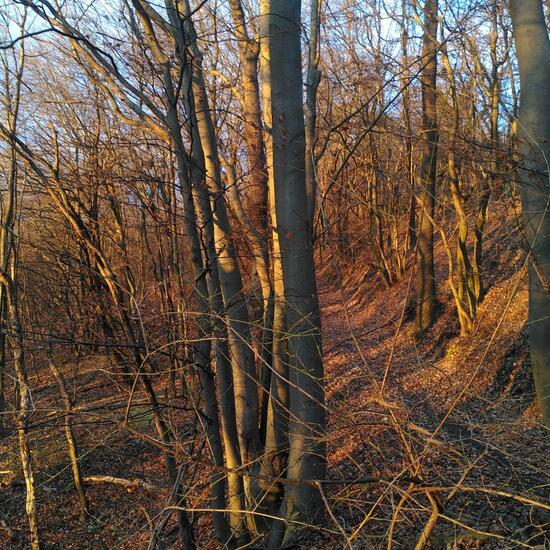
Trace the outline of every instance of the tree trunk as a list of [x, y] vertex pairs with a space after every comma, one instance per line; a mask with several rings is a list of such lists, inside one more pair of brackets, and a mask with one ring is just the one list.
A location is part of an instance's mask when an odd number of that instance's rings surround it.
[[87, 515], [88, 509], [87, 499], [80, 469], [78, 447], [72, 424], [73, 407], [73, 403], [70, 397], [66, 381], [62, 373], [54, 362], [53, 356], [49, 353], [48, 357], [50, 369], [58, 385], [60, 395], [62, 399], [64, 407], [64, 425], [73, 476], [73, 480], [78, 494], [80, 507], [80, 517], [81, 521], [85, 521]]
[[308, 207], [308, 214], [310, 221], [310, 225], [313, 229], [317, 190], [317, 177], [316, 170], [315, 149], [317, 114], [317, 93], [321, 77], [321, 72], [319, 68], [320, 52], [320, 26], [321, 4], [320, 0], [310, 0], [310, 22], [308, 50], [308, 57], [304, 114], [305, 118], [305, 152], [306, 188]]
[[[185, 0], [182, 4], [186, 37], [192, 63], [192, 93], [194, 99], [198, 133], [204, 155], [205, 171], [205, 180], [211, 194], [215, 242], [220, 283], [226, 314], [229, 336], [229, 346], [233, 362], [233, 370], [236, 418], [242, 464], [254, 465], [261, 451], [261, 445], [257, 420], [259, 411], [257, 388], [257, 379], [251, 346], [250, 325], [239, 264], [237, 260], [232, 231], [224, 200], [219, 158], [214, 127], [211, 116], [202, 67], [202, 55], [197, 44], [195, 31], [192, 23], [189, 3]], [[250, 480], [245, 478], [244, 483], [248, 498], [251, 499]]]
[[[259, 44], [249, 36], [242, 6], [240, 0], [229, 0], [231, 12], [238, 44], [242, 75], [244, 135], [247, 151], [248, 168], [252, 190], [249, 192], [248, 209], [248, 215], [255, 229], [259, 235], [265, 251], [267, 251], [266, 245], [267, 229], [268, 188], [265, 152], [261, 114], [260, 95], [258, 77], [258, 66]], [[267, 297], [264, 293], [264, 307], [267, 307]]]
[[520, 152], [522, 157], [519, 173], [519, 183], [523, 212], [524, 231], [531, 250], [529, 270], [529, 329], [531, 360], [537, 395], [545, 425], [550, 428], [550, 318], [550, 216], [548, 212], [550, 195], [548, 164], [550, 136], [550, 43], [544, 17], [541, 0], [510, 0], [510, 8], [520, 72], [521, 90], [520, 96], [519, 127]]
[[415, 250], [417, 239], [416, 232], [416, 205], [414, 184], [413, 155], [413, 143], [412, 132], [410, 78], [408, 47], [409, 40], [408, 23], [408, 0], [402, 0], [401, 13], [401, 56], [403, 69], [402, 100], [404, 124], [406, 133], [405, 138], [405, 150], [406, 172], [405, 176], [410, 194], [410, 201], [408, 213], [408, 222], [406, 242], [406, 251]]
[[433, 244], [434, 230], [430, 218], [434, 218], [437, 169], [437, 145], [438, 137], [436, 101], [437, 53], [436, 45], [437, 29], [438, 0], [426, 0], [424, 10], [424, 27], [422, 57], [422, 61], [425, 65], [420, 76], [422, 92], [423, 154], [420, 170], [419, 179], [422, 187], [421, 206], [419, 214], [418, 243], [417, 242], [416, 328], [417, 334], [423, 333], [435, 321], [436, 293]]
[[[270, 110], [271, 130], [271, 173], [270, 183], [275, 201], [274, 232], [277, 236], [280, 248], [284, 291], [290, 375], [290, 408], [288, 480], [324, 479], [326, 466], [325, 449], [322, 441], [325, 424], [323, 374], [319, 309], [308, 210], [305, 175], [305, 142], [300, 39], [300, 1], [274, 0], [263, 0], [261, 4], [262, 39], [266, 41], [266, 53], [270, 79], [266, 107]], [[288, 485], [279, 514], [287, 521], [286, 542], [290, 541], [297, 528], [296, 520], [310, 523], [322, 516], [323, 502], [319, 492], [313, 485]], [[284, 532], [281, 521], [273, 525], [270, 543], [278, 546]]]

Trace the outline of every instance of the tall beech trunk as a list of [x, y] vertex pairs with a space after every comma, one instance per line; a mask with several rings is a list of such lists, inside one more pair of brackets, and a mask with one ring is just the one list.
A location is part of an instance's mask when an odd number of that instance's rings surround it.
[[531, 250], [529, 269], [529, 328], [531, 360], [537, 395], [545, 425], [550, 428], [550, 228], [550, 216], [548, 212], [550, 199], [548, 160], [550, 153], [550, 43], [544, 17], [541, 0], [510, 0], [510, 8], [520, 73], [521, 84], [519, 118], [519, 136], [521, 160], [519, 171], [519, 185], [523, 211], [523, 221], [527, 240]]
[[[286, 325], [285, 313], [286, 309], [283, 272], [282, 265], [280, 235], [275, 229], [277, 223], [276, 200], [274, 184], [273, 141], [270, 136], [266, 141], [269, 179], [269, 199], [270, 215], [273, 226], [272, 243], [273, 285], [274, 290], [271, 359], [271, 369], [263, 382], [267, 392], [267, 397], [263, 403], [261, 422], [261, 431], [264, 443], [264, 457], [262, 461], [262, 473], [267, 476], [277, 476], [283, 473], [281, 469], [288, 455], [288, 421], [289, 391], [287, 382], [289, 377], [288, 348], [285, 329]], [[271, 102], [271, 82], [270, 47], [269, 40], [262, 34], [261, 44], [262, 62], [261, 69], [263, 98], [266, 105]], [[277, 484], [267, 485], [266, 503], [274, 514], [279, 507], [283, 494], [283, 487]], [[266, 128], [270, 133], [273, 125], [271, 109], [265, 109], [264, 116]]]
[[[202, 67], [202, 55], [199, 49], [191, 17], [191, 10], [188, 1], [180, 2], [189, 54], [192, 65], [192, 88], [198, 132], [204, 156], [205, 172], [205, 180], [211, 195], [217, 263], [229, 334], [229, 346], [232, 359], [236, 418], [242, 464], [253, 467], [261, 451], [261, 445], [258, 423], [259, 406], [257, 388], [257, 378], [252, 350], [249, 320], [240, 270], [233, 241], [232, 229], [226, 209], [214, 126], [212, 121]], [[248, 498], [251, 499], [250, 479], [245, 476], [244, 483]]]
[[[225, 454], [225, 463], [232, 472], [227, 475], [229, 518], [233, 537], [239, 539], [243, 534], [245, 526], [241, 512], [244, 508], [243, 495], [243, 483], [238, 471], [242, 466], [236, 423], [234, 390], [231, 363], [227, 342], [227, 332], [223, 317], [224, 309], [217, 265], [215, 261], [216, 255], [214, 231], [212, 220], [212, 212], [209, 194], [204, 184], [204, 159], [197, 133], [196, 125], [193, 118], [191, 130], [193, 134], [192, 157], [194, 165], [192, 169], [192, 186], [200, 222], [204, 228], [205, 254], [205, 265], [211, 265], [206, 274], [206, 280], [200, 273], [196, 274], [198, 293], [206, 297], [206, 283], [210, 299], [211, 323], [211, 331], [214, 338], [214, 353], [220, 398], [221, 423]], [[206, 403], [215, 398], [215, 386], [206, 386], [203, 382], [203, 398]], [[208, 398], [206, 392], [214, 392]], [[219, 464], [223, 465], [223, 455]], [[214, 382], [208, 378], [207, 383]], [[194, 102], [191, 96], [188, 101]]]
[[244, 208], [237, 185], [237, 177], [234, 164], [223, 164], [228, 178], [230, 204], [231, 208], [248, 235], [262, 293], [263, 307], [262, 332], [260, 338], [261, 355], [260, 374], [262, 392], [260, 412], [260, 438], [264, 443], [271, 381], [273, 337], [273, 318], [275, 309], [273, 284], [270, 269], [268, 226], [268, 173], [266, 163], [266, 148], [264, 137], [258, 73], [260, 46], [258, 39], [250, 37], [241, 0], [230, 0], [229, 4], [238, 46], [241, 71], [243, 117], [249, 186], [248, 199]]
[[[168, 113], [169, 125], [173, 140], [178, 179], [183, 199], [184, 225], [190, 252], [190, 261], [195, 279], [194, 294], [200, 313], [197, 320], [201, 340], [197, 346], [195, 360], [204, 400], [204, 411], [208, 419], [205, 428], [215, 466], [224, 466], [223, 453], [219, 433], [220, 421], [218, 413], [215, 383], [210, 361], [210, 343], [208, 339], [213, 331], [220, 339], [222, 343], [215, 341], [215, 355], [217, 359], [217, 373], [220, 380], [221, 408], [222, 422], [228, 466], [237, 469], [240, 465], [240, 460], [232, 450], [236, 444], [236, 431], [230, 430], [234, 423], [234, 400], [231, 377], [231, 371], [226, 352], [220, 359], [219, 348], [225, 344], [224, 327], [217, 331], [215, 327], [221, 320], [221, 294], [215, 266], [210, 271], [204, 267], [210, 262], [215, 262], [215, 251], [213, 240], [212, 216], [207, 192], [204, 188], [204, 171], [197, 151], [193, 151], [194, 170], [189, 164], [185, 151], [175, 102], [169, 106]], [[215, 507], [222, 510], [225, 506], [225, 484], [219, 473], [213, 471], [211, 479], [212, 496]], [[213, 519], [214, 526], [218, 540], [223, 544], [230, 540], [231, 534], [224, 513], [215, 513]], [[196, 202], [207, 232], [206, 238], [207, 242], [206, 261], [202, 258], [193, 190], [200, 197]], [[241, 509], [240, 490], [234, 488], [235, 484], [234, 476], [229, 475], [229, 509]], [[240, 519], [232, 517], [231, 525], [236, 529]], [[197, 176], [198, 171], [203, 172]]]
[[[274, 232], [277, 236], [280, 249], [284, 292], [288, 350], [290, 389], [289, 451], [287, 477], [292, 480], [324, 479], [326, 466], [323, 438], [325, 423], [324, 395], [320, 321], [307, 198], [305, 172], [305, 140], [300, 39], [300, 1], [274, 0], [262, 0], [261, 5], [261, 34], [266, 46], [262, 52], [267, 56], [270, 83], [267, 88], [266, 109], [270, 109], [271, 133], [270, 184], [275, 202]], [[280, 512], [287, 524], [285, 542], [289, 541], [297, 527], [296, 521], [311, 523], [321, 516], [323, 509], [322, 496], [313, 485], [287, 485]], [[282, 521], [273, 525], [270, 543], [277, 547], [285, 532]]]
[[[215, 352], [220, 384], [222, 425], [228, 466], [233, 469], [241, 467], [243, 460], [252, 464], [259, 451], [259, 431], [256, 423], [258, 410], [253, 357], [251, 352], [248, 318], [240, 273], [232, 240], [231, 229], [222, 192], [220, 168], [213, 124], [210, 114], [201, 65], [201, 57], [190, 15], [191, 11], [187, 2], [167, 1], [167, 10], [178, 49], [179, 59], [181, 63], [185, 105], [190, 116], [190, 129], [193, 142], [192, 158], [188, 159], [183, 142], [177, 106], [176, 88], [172, 80], [168, 58], [162, 50], [149, 15], [150, 7], [147, 2], [133, 0], [133, 4], [144, 26], [150, 47], [162, 71], [168, 102], [166, 122], [173, 141], [179, 181], [184, 191], [185, 222], [193, 254], [193, 266], [197, 288], [196, 297], [205, 313], [205, 297], [209, 295], [209, 309], [215, 322], [207, 323], [201, 315], [201, 335], [208, 335], [208, 326], [217, 338]], [[219, 423], [210, 364], [210, 346], [203, 341], [196, 356], [202, 389], [211, 394], [205, 402], [205, 411], [214, 419], [207, 427], [207, 434], [216, 465], [221, 465], [222, 457], [219, 436]], [[240, 481], [233, 475], [229, 475], [230, 517], [234, 533], [239, 530], [241, 503]], [[194, 195], [204, 223], [207, 243], [203, 251], [206, 258], [202, 263], [192, 191]], [[218, 539], [225, 545], [231, 536], [223, 514], [216, 512], [213, 517]], [[212, 490], [217, 510], [223, 509], [225, 486], [214, 472]], [[225, 346], [224, 328], [219, 325], [227, 322], [230, 354]], [[188, 51], [192, 60], [192, 70], [189, 64]], [[205, 275], [208, 280], [208, 288], [204, 283]]]
[[419, 179], [422, 187], [421, 206], [419, 217], [417, 252], [416, 297], [416, 330], [419, 335], [430, 327], [435, 319], [436, 293], [433, 244], [434, 240], [434, 228], [429, 218], [434, 218], [437, 169], [437, 146], [438, 136], [436, 102], [437, 54], [436, 44], [438, 20], [438, 0], [426, 0], [424, 10], [424, 26], [422, 56], [422, 62], [425, 64], [420, 77], [422, 92], [423, 155], [419, 175]]
[[[195, 185], [199, 217], [206, 229], [207, 250], [205, 254], [207, 262], [202, 261], [198, 236], [195, 210], [191, 194], [191, 187], [187, 181], [186, 214], [192, 254], [192, 266], [195, 279], [194, 295], [201, 313], [197, 320], [200, 335], [204, 339], [198, 344], [195, 357], [204, 403], [204, 412], [206, 416], [205, 429], [213, 459], [216, 466], [222, 467], [226, 464], [230, 469], [237, 469], [241, 466], [235, 421], [234, 399], [230, 361], [226, 341], [226, 333], [222, 318], [223, 308], [217, 268], [215, 264], [215, 250], [209, 198], [205, 189]], [[223, 513], [215, 513], [213, 521], [218, 541], [231, 547], [230, 541], [234, 533], [238, 533], [241, 520], [238, 511], [242, 509], [242, 484], [238, 474], [228, 474], [228, 499], [229, 509], [234, 511], [229, 518], [233, 533], [229, 529]], [[211, 483], [213, 506], [219, 510], [226, 507], [225, 492], [226, 484], [223, 477], [219, 472], [213, 471]], [[211, 345], [209, 339], [211, 333], [214, 337], [214, 354], [216, 361], [216, 373], [219, 382], [220, 396], [221, 423], [225, 447], [226, 463], [225, 461], [220, 436], [220, 422], [214, 377], [210, 362]], [[213, 261], [213, 267], [205, 270], [203, 266]]]

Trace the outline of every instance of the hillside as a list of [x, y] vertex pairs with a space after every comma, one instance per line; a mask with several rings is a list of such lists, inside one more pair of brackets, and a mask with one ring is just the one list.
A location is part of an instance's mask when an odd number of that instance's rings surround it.
[[[521, 237], [511, 213], [503, 204], [493, 205], [486, 242], [488, 258], [499, 258], [486, 267], [488, 289], [472, 336], [460, 337], [444, 270], [437, 273], [441, 313], [438, 322], [420, 341], [415, 341], [412, 323], [405, 313], [410, 272], [392, 289], [370, 291], [372, 280], [355, 269], [342, 286], [353, 290], [326, 289], [322, 295], [325, 331], [332, 336], [326, 347], [326, 360], [329, 373], [330, 457], [334, 478], [378, 476], [386, 480], [396, 479], [412, 463], [425, 484], [448, 489], [438, 493], [441, 513], [426, 547], [433, 548], [542, 548], [549, 543], [548, 470], [549, 443], [546, 429], [542, 427], [534, 398], [525, 325], [527, 314], [525, 255], [521, 249]], [[386, 548], [388, 531], [393, 529], [396, 548], [413, 548], [430, 514], [431, 504], [417, 487], [410, 495], [406, 482], [398, 489], [384, 485], [362, 489], [352, 487], [333, 493], [336, 517], [355, 535], [355, 548]], [[536, 510], [520, 500], [522, 495], [540, 499], [545, 506]], [[437, 249], [437, 265], [445, 266], [445, 252], [439, 242]], [[357, 526], [364, 527], [359, 535], [352, 529]], [[379, 391], [384, 383], [383, 402]]]
[[[438, 321], [420, 341], [416, 341], [406, 310], [410, 271], [394, 286], [385, 290], [372, 273], [361, 269], [362, 257], [339, 278], [331, 266], [321, 266], [320, 290], [327, 386], [329, 480], [335, 482], [325, 487], [326, 525], [301, 543], [300, 548], [350, 548], [367, 550], [390, 547], [412, 549], [425, 529], [427, 549], [544, 548], [550, 543], [549, 469], [550, 443], [534, 405], [525, 326], [527, 307], [524, 262], [520, 236], [507, 206], [499, 202], [492, 206], [486, 241], [487, 257], [499, 259], [487, 266], [488, 288], [473, 335], [460, 338], [444, 270], [437, 273], [441, 313]], [[78, 365], [67, 361], [63, 366], [75, 404], [75, 424], [84, 476], [109, 476], [127, 481], [127, 487], [105, 480], [86, 483], [92, 514], [80, 523], [68, 462], [55, 386], [39, 352], [29, 378], [34, 391], [31, 442], [35, 461], [40, 521], [45, 549], [145, 549], [169, 496], [157, 451], [136, 433], [150, 434], [151, 416], [139, 390], [133, 397], [129, 434], [123, 426], [128, 391], [121, 387], [116, 398], [112, 393], [113, 380], [104, 357], [84, 357]], [[17, 457], [17, 443], [13, 433], [1, 454], [0, 548], [11, 549], [26, 548], [23, 483]], [[204, 446], [195, 448], [188, 435], [188, 454], [194, 458], [183, 474], [192, 484], [187, 486], [191, 508], [204, 506], [208, 455]], [[171, 408], [170, 419], [184, 436], [198, 429], [185, 405], [180, 412]], [[202, 514], [196, 525], [201, 548], [216, 548], [207, 515]], [[162, 539], [167, 548], [178, 548], [174, 527], [166, 527]], [[436, 243], [437, 265], [445, 266], [444, 250]]]

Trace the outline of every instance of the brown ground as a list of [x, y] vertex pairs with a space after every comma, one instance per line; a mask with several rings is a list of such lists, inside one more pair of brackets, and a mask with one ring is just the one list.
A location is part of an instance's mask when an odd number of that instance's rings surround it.
[[[533, 399], [525, 330], [527, 301], [520, 236], [504, 206], [494, 205], [485, 243], [487, 265], [488, 292], [479, 312], [475, 335], [460, 338], [444, 270], [438, 276], [441, 313], [437, 323], [420, 342], [414, 341], [410, 319], [399, 326], [399, 316], [406, 302], [409, 274], [388, 291], [380, 288], [374, 275], [356, 267], [340, 282], [329, 276], [330, 265], [322, 269], [321, 295], [327, 376], [329, 478], [342, 481], [375, 476], [380, 483], [334, 485], [325, 490], [331, 516], [322, 530], [310, 535], [299, 548], [334, 548], [375, 549], [388, 547], [388, 532], [392, 531], [393, 549], [413, 549], [433, 510], [428, 494], [440, 506], [437, 521], [426, 548], [438, 549], [467, 549], [550, 548], [550, 440], [540, 421]], [[52, 385], [46, 371], [31, 372], [35, 408], [33, 438], [44, 549], [146, 549], [151, 532], [150, 523], [162, 509], [167, 499], [167, 490], [152, 493], [139, 489], [131, 490], [107, 484], [92, 484], [88, 489], [92, 513], [88, 521], [80, 524], [58, 414]], [[85, 475], [100, 474], [142, 479], [162, 485], [163, 466], [157, 452], [144, 442], [131, 439], [107, 419], [122, 415], [127, 396], [111, 399], [113, 381], [98, 358], [84, 360], [76, 373], [73, 364], [64, 369], [78, 391], [75, 401], [95, 410], [79, 418], [78, 432]], [[7, 438], [8, 445], [0, 449], [0, 470], [13, 473], [0, 473], [0, 549], [25, 548], [24, 492], [19, 477], [13, 438]], [[204, 471], [196, 471], [192, 504], [198, 505], [208, 486]], [[134, 411], [134, 426], [147, 430], [151, 426], [146, 407]], [[203, 513], [196, 526], [200, 541], [210, 540], [210, 523]], [[172, 417], [181, 433], [192, 434], [193, 425], [182, 422], [183, 414]], [[399, 476], [413, 473], [420, 480], [413, 485]], [[173, 534], [167, 537], [166, 548], [178, 548]], [[438, 247], [438, 265], [447, 266], [443, 250]], [[216, 548], [213, 543], [201, 542], [200, 548]], [[188, 447], [196, 456], [202, 450]], [[386, 373], [384, 392], [379, 389]]]

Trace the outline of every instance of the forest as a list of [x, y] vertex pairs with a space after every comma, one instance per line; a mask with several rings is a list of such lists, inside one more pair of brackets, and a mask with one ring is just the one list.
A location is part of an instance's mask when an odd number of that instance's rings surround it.
[[550, 549], [550, 1], [535, 0], [0, 0], [0, 549], [157, 550], [413, 550]]

